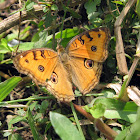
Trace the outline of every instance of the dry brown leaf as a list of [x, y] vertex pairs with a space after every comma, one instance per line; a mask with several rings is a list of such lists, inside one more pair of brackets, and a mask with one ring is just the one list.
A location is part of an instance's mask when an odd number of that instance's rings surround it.
[[137, 87], [133, 86], [129, 87], [128, 86], [127, 90], [129, 98], [135, 102], [139, 107], [140, 105], [140, 91]]

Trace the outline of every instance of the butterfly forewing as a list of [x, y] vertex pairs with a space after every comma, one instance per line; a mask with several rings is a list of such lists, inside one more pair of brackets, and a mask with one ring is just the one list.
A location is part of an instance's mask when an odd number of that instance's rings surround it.
[[47, 79], [50, 79], [52, 73], [55, 67], [58, 60], [58, 57], [56, 52], [52, 50], [48, 49], [34, 49], [22, 53], [16, 56], [13, 60], [13, 62], [15, 66], [19, 72], [30, 76], [35, 81], [39, 84], [45, 85]]
[[100, 28], [94, 29], [87, 31], [83, 32], [82, 34], [78, 35], [75, 37], [68, 43], [67, 50], [68, 55], [74, 57], [78, 57], [91, 59], [98, 62], [103, 62], [107, 58], [108, 52], [107, 48], [109, 40], [110, 40], [110, 33], [108, 29], [108, 28], [103, 27], [105, 28]]

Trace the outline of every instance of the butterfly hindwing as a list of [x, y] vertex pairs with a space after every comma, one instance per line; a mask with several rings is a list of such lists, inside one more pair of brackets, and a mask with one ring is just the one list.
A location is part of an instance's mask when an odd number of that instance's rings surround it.
[[102, 64], [98, 62], [92, 60], [80, 58], [72, 57], [70, 63], [71, 67], [72, 79], [73, 82], [83, 94], [86, 94], [87, 93], [97, 85], [99, 81], [102, 69]]
[[72, 85], [69, 75], [66, 70], [64, 66], [61, 62], [62, 61], [58, 61], [56, 67], [55, 67], [50, 80], [48, 80], [46, 88], [54, 95], [57, 96], [55, 97], [61, 101], [69, 102], [74, 99], [74, 94], [72, 89]]

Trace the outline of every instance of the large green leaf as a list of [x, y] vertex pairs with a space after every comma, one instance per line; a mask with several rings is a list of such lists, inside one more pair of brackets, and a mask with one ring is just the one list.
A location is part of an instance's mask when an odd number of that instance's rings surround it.
[[56, 132], [60, 137], [62, 140], [82, 140], [82, 138], [79, 132], [76, 127], [77, 126], [74, 126], [70, 120], [64, 116], [58, 113], [52, 112], [50, 112], [50, 119], [53, 126]]
[[34, 43], [35, 42], [26, 42], [24, 43], [20, 43], [19, 48], [19, 50], [25, 51], [28, 50], [33, 49]]
[[139, 134], [140, 127], [139, 123], [140, 125], [140, 107], [139, 107], [137, 115], [137, 120], [134, 122], [136, 123], [134, 123], [130, 126], [125, 129], [118, 135], [117, 136], [115, 139], [116, 140], [125, 140], [123, 139], [128, 140], [138, 140], [140, 137], [140, 132]]
[[[79, 35], [79, 29], [76, 27], [75, 27], [71, 29], [68, 28], [64, 30], [63, 30], [62, 34], [62, 38], [71, 38], [77, 35], [78, 33]], [[61, 32], [58, 32], [55, 37], [56, 39], [61, 38]]]
[[136, 121], [137, 111], [137, 105], [133, 102], [128, 102], [126, 103], [116, 99], [106, 98], [98, 98], [94, 103], [94, 105], [99, 104], [101, 104], [105, 106], [106, 108], [105, 112], [104, 113], [104, 117], [111, 119], [121, 119], [129, 122], [132, 123]]
[[0, 84], [0, 102], [7, 97], [8, 94], [16, 87], [19, 82], [20, 80], [21, 82], [21, 77], [13, 77], [1, 83]]

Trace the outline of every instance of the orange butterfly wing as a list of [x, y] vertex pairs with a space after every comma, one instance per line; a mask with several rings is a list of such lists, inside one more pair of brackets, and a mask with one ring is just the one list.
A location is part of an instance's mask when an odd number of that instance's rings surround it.
[[92, 61], [93, 63], [91, 68], [87, 68], [84, 63], [86, 62], [85, 59], [81, 58], [73, 57], [71, 57], [70, 66], [71, 64], [71, 70], [72, 80], [76, 87], [78, 87], [79, 91], [84, 94], [88, 93], [89, 92], [98, 84], [102, 70], [102, 63], [96, 62], [97, 61]]
[[62, 61], [58, 60], [56, 67], [55, 67], [52, 75], [53, 77], [49, 80], [48, 81], [46, 87], [54, 96], [55, 94], [55, 97], [61, 101], [70, 102], [70, 101], [75, 99], [74, 96], [73, 90], [72, 89], [72, 85], [69, 74], [68, 73], [64, 66], [61, 62]]
[[89, 92], [98, 84], [100, 77], [102, 69], [102, 62], [107, 58], [108, 52], [107, 48], [109, 40], [110, 40], [110, 34], [109, 29], [104, 27], [105, 28], [99, 28], [86, 31], [79, 35], [73, 38], [69, 43], [66, 49], [68, 54], [70, 58], [69, 62], [71, 66], [71, 70], [72, 80], [73, 82], [83, 94], [85, 94]]
[[74, 37], [68, 44], [66, 50], [69, 56], [85, 58], [91, 59], [98, 62], [102, 62], [105, 61], [108, 55], [108, 49], [107, 51], [108, 42], [109, 38], [110, 40], [110, 33], [108, 28], [103, 27], [101, 28], [94, 29], [87, 31], [86, 31], [82, 33], [81, 34]]
[[50, 78], [58, 59], [57, 54], [55, 51], [48, 49], [44, 49], [44, 48], [42, 49], [35, 49], [23, 52], [23, 53], [16, 56], [13, 60], [13, 62], [16, 68], [19, 72], [30, 76], [33, 80], [39, 84], [44, 85], [46, 85], [46, 80]]
[[[21, 73], [28, 75], [38, 84], [45, 86], [54, 96], [61, 101], [64, 101], [69, 102], [74, 99], [74, 95], [72, 89], [72, 85], [70, 81], [70, 79], [67, 73], [56, 52], [50, 49], [47, 49], [44, 48], [40, 49], [34, 49], [27, 51], [24, 52], [16, 56], [13, 60], [13, 62], [17, 70]], [[53, 76], [55, 75], [56, 77]]]

